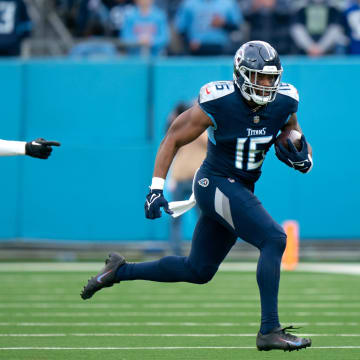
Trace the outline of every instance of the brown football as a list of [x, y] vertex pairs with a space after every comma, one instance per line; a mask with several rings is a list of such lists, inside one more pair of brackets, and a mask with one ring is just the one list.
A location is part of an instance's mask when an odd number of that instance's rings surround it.
[[298, 131], [293, 129], [291, 130], [287, 130], [283, 131], [278, 135], [276, 139], [276, 143], [280, 142], [287, 150], [288, 148], [287, 139], [291, 139], [290, 140], [294, 145], [298, 151], [300, 151], [302, 146], [301, 143], [301, 136], [302, 134]]

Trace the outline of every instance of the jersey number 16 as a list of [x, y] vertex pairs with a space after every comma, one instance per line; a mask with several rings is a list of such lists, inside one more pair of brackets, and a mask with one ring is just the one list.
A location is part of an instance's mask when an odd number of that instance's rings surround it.
[[264, 161], [265, 153], [268, 143], [272, 140], [273, 136], [256, 137], [238, 138], [237, 141], [236, 151], [235, 158], [235, 167], [239, 169], [246, 170], [254, 170], [260, 167]]

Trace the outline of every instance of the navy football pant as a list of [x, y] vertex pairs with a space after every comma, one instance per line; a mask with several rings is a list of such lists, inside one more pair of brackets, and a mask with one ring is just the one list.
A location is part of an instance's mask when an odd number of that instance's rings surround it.
[[201, 216], [196, 226], [193, 236], [191, 250], [188, 257], [168, 256], [156, 261], [140, 263], [127, 263], [118, 270], [118, 281], [139, 279], [163, 282], [178, 282], [182, 281], [199, 284], [203, 284], [211, 280], [238, 237], [239, 237], [255, 246], [260, 250], [260, 255], [257, 270], [257, 280], [260, 292], [262, 314], [260, 331], [265, 334], [275, 327], [280, 326], [278, 317], [277, 302], [279, 285], [281, 260], [286, 244], [286, 236], [283, 230], [266, 211], [253, 193], [253, 185], [242, 183], [225, 177], [209, 175], [206, 171], [200, 169], [196, 176], [194, 189], [197, 202], [202, 212]]

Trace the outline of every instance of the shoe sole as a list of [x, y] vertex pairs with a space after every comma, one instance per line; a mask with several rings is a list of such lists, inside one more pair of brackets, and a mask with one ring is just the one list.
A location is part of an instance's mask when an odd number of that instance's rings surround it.
[[306, 349], [307, 347], [311, 347], [311, 343], [309, 344], [305, 344], [297, 347], [293, 347], [289, 346], [290, 347], [286, 349], [277, 347], [272, 347], [270, 346], [261, 348], [257, 347], [257, 350], [260, 351], [265, 351], [278, 350], [282, 350], [285, 352], [291, 352], [296, 350], [297, 351], [301, 350], [302, 349]]

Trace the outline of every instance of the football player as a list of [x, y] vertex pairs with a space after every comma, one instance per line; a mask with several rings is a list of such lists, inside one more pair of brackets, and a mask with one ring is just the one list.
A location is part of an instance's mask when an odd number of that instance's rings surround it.
[[56, 141], [48, 141], [42, 138], [37, 139], [29, 142], [17, 141], [0, 140], [0, 156], [4, 156], [27, 155], [36, 158], [44, 159], [48, 159], [51, 154], [52, 150], [52, 146], [60, 146], [61, 144]]
[[127, 263], [121, 255], [114, 253], [110, 254], [104, 269], [89, 281], [81, 293], [82, 299], [89, 299], [96, 291], [122, 281], [139, 279], [166, 282], [185, 282], [204, 284], [211, 280], [219, 266], [239, 237], [258, 248], [260, 252], [257, 270], [257, 280], [260, 292], [261, 308], [261, 323], [256, 342], [258, 350], [281, 349], [287, 351], [297, 350], [311, 346], [311, 340], [295, 336], [288, 331], [293, 327], [281, 328], [278, 316], [278, 295], [281, 259], [286, 245], [286, 235], [280, 225], [276, 223], [254, 194], [254, 185], [261, 175], [261, 167], [266, 153], [274, 143], [277, 157], [287, 165], [303, 173], [308, 173], [312, 167], [311, 149], [302, 134], [300, 151], [288, 141], [288, 147], [275, 142], [278, 132], [293, 129], [301, 132], [296, 115], [299, 100], [297, 91], [292, 85], [281, 83], [282, 68], [278, 54], [267, 42], [251, 41], [241, 46], [235, 54], [233, 81], [219, 81], [208, 83], [201, 88], [197, 104], [178, 116], [169, 129], [161, 144], [156, 157], [152, 182], [149, 193], [146, 197], [145, 214], [150, 220], [161, 217], [161, 207], [168, 215], [172, 212], [163, 194], [164, 183], [173, 158], [180, 147], [194, 140], [207, 128], [208, 134], [208, 146], [206, 158], [194, 178], [194, 194], [202, 213], [194, 231], [190, 254], [186, 257], [168, 256], [156, 261], [139, 263]]

